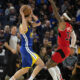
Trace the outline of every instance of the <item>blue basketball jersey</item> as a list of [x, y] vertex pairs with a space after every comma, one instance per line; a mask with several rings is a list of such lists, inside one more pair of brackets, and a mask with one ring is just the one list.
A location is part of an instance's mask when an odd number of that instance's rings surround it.
[[32, 30], [29, 26], [28, 29], [26, 33], [24, 34], [20, 34], [21, 36], [21, 46], [20, 51], [22, 58], [22, 67], [25, 68], [31, 68], [29, 67], [33, 66], [34, 63], [38, 60], [39, 56], [34, 52], [32, 48], [33, 42], [33, 35]]
[[21, 33], [21, 46], [26, 47], [32, 47], [33, 43], [33, 35], [32, 30], [29, 26], [28, 29], [27, 33], [26, 33], [22, 35]]

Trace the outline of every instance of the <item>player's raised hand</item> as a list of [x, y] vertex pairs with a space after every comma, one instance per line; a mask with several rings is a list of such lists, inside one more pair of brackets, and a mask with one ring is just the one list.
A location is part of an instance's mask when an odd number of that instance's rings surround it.
[[51, 3], [55, 0], [47, 0]]
[[23, 11], [24, 7], [23, 5], [20, 9], [20, 12], [21, 16], [25, 16], [24, 15]]

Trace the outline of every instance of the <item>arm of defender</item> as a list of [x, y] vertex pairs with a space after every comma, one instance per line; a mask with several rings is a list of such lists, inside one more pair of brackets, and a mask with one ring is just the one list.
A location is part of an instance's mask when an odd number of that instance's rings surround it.
[[71, 39], [72, 37], [71, 42], [71, 47], [73, 47], [73, 49], [76, 43], [76, 35], [74, 31], [72, 31], [71, 34]]
[[58, 21], [58, 22], [62, 22], [62, 21], [59, 14], [57, 10], [57, 8], [55, 4], [54, 0], [49, 0], [49, 1], [51, 4], [52, 8], [54, 12], [54, 14], [56, 18]]

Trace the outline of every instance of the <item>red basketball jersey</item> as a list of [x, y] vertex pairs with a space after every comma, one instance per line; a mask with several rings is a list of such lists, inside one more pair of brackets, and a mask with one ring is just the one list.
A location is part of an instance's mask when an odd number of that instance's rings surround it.
[[72, 31], [72, 27], [67, 21], [66, 23], [66, 27], [64, 31], [62, 31], [58, 29], [59, 34], [58, 37], [58, 45], [64, 47], [69, 47], [70, 43], [70, 35]]

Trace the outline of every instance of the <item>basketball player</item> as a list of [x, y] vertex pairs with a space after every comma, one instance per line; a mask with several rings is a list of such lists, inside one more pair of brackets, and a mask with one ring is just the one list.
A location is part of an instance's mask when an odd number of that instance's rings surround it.
[[[52, 56], [51, 59], [49, 59], [46, 65], [48, 68], [48, 70], [52, 76], [54, 80], [62, 80], [62, 78], [60, 78], [60, 73], [59, 75], [60, 71], [57, 65], [60, 63], [61, 63], [70, 55], [70, 51], [74, 51], [74, 47], [76, 42], [76, 36], [74, 31], [73, 30], [71, 25], [67, 22], [64, 20], [69, 20], [70, 21], [71, 20], [67, 14], [65, 13], [60, 17], [58, 12], [57, 9], [56, 4], [55, 6], [54, 0], [49, 0], [52, 6], [54, 13], [55, 16], [59, 23], [58, 26], [58, 34], [59, 32], [58, 39], [58, 48], [57, 49]], [[70, 43], [70, 36], [72, 38], [71, 41], [71, 48], [69, 47], [70, 45], [69, 41]], [[57, 74], [58, 76], [59, 77], [56, 76]], [[52, 68], [53, 67], [55, 68]]]
[[[27, 5], [23, 5], [20, 9], [20, 13], [22, 17], [22, 23], [19, 28], [20, 33], [21, 37], [21, 43], [22, 41], [20, 51], [21, 52], [22, 60], [22, 66], [23, 68], [19, 70], [14, 74], [10, 80], [16, 80], [17, 79], [24, 74], [28, 72], [31, 67], [35, 64], [37, 65], [32, 74], [30, 78], [29, 79], [29, 80], [33, 80], [35, 77], [40, 71], [44, 66], [44, 64], [42, 60], [40, 58], [32, 49], [32, 27], [36, 27], [40, 25], [41, 24], [37, 17], [31, 12], [30, 14], [26, 15], [24, 15], [23, 11], [25, 10], [25, 6], [28, 10], [27, 11], [31, 9], [31, 7]], [[32, 22], [32, 17], [35, 21], [36, 22]], [[28, 25], [30, 24], [33, 26]]]

